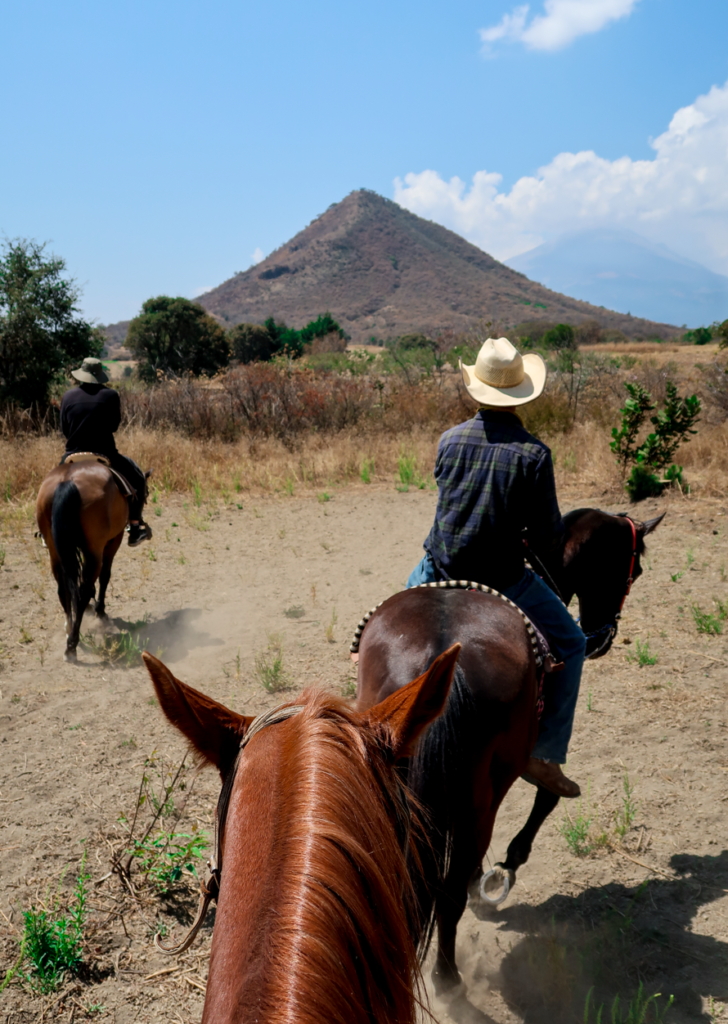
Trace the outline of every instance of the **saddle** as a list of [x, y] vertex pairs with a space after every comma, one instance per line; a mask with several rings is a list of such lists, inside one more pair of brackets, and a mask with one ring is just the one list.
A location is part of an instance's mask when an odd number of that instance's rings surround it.
[[121, 493], [124, 498], [137, 497], [137, 492], [123, 475], [111, 466], [109, 458], [99, 454], [91, 452], [77, 452], [67, 455], [63, 460], [64, 464], [77, 464], [91, 462], [95, 462], [104, 466], [108, 469], [115, 479]]

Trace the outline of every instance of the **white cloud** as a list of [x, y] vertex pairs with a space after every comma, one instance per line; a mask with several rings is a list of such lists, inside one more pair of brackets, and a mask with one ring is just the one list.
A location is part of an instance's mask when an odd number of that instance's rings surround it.
[[264, 253], [260, 247], [257, 247], [251, 256], [251, 265], [255, 265], [262, 261], [265, 257]]
[[212, 290], [216, 286], [205, 286], [194, 289], [192, 293], [192, 298], [196, 298]]
[[534, 16], [528, 23], [529, 4], [518, 6], [510, 14], [506, 14], [497, 25], [479, 30], [485, 53], [490, 53], [493, 44], [502, 40], [523, 43], [528, 49], [550, 51], [561, 49], [583, 35], [598, 32], [611, 22], [629, 16], [639, 0], [545, 0], [545, 13]]
[[469, 188], [458, 176], [446, 181], [432, 170], [409, 174], [394, 181], [394, 199], [409, 210], [448, 226], [499, 259], [507, 259], [568, 231], [609, 225], [628, 227], [724, 274], [728, 274], [728, 82], [676, 112], [667, 130], [651, 143], [655, 158], [635, 161], [626, 156], [610, 162], [591, 151], [561, 153], [534, 175], [520, 178], [508, 192], [500, 190], [502, 175], [484, 170], [476, 173]]

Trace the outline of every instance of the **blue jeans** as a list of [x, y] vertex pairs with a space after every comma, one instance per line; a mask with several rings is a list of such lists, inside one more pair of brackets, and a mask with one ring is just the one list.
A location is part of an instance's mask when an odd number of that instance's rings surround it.
[[[538, 738], [532, 756], [546, 761], [564, 764], [572, 731], [575, 710], [580, 685], [586, 642], [583, 632], [559, 598], [533, 571], [527, 569], [517, 583], [502, 592], [526, 613], [548, 637], [565, 664], [562, 672], [547, 676], [544, 689], [545, 706], [540, 725]], [[437, 574], [431, 557], [428, 552], [411, 574], [407, 582], [408, 588], [437, 580]]]

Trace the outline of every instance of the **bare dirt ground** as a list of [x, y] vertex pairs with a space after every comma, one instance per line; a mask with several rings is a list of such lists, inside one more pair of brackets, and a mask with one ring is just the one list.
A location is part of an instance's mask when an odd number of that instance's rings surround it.
[[[588, 793], [580, 807], [568, 807], [572, 819], [590, 819], [587, 854], [574, 856], [560, 830], [568, 823], [562, 804], [546, 824], [508, 902], [482, 920], [467, 909], [459, 933], [458, 955], [468, 992], [448, 1007], [432, 1002], [441, 1022], [582, 1021], [587, 990], [608, 1007], [617, 993], [627, 1002], [644, 982], [646, 992], [676, 996], [667, 1021], [711, 1023], [728, 1019], [728, 754], [726, 750], [728, 634], [699, 635], [691, 606], [719, 615], [714, 599], [726, 599], [728, 503], [705, 498], [646, 503], [638, 511], [645, 518], [667, 507], [668, 517], [650, 541], [643, 576], [633, 588], [612, 653], [585, 669], [568, 770]], [[122, 1024], [200, 1020], [214, 913], [192, 950], [180, 962], [167, 960], [152, 945], [152, 933], [160, 924], [179, 937], [197, 905], [192, 882], [159, 897], [140, 886], [137, 902], [109, 870], [111, 851], [124, 844], [120, 815], [132, 816], [143, 771], [157, 781], [163, 764], [180, 764], [185, 743], [162, 719], [144, 668], [100, 655], [103, 633], [91, 615], [82, 630], [91, 637], [76, 666], [63, 664], [63, 620], [48, 565], [27, 510], [5, 515], [0, 546], [0, 709], [0, 979], [17, 959], [25, 909], [69, 900], [86, 846], [91, 882], [83, 970], [51, 996], [34, 993], [20, 970], [0, 998], [2, 1024], [99, 1018]], [[333, 491], [331, 499], [275, 497], [198, 507], [177, 497], [152, 505], [153, 543], [131, 552], [125, 546], [117, 559], [107, 604], [112, 636], [124, 628], [167, 662], [178, 676], [241, 712], [257, 713], [282, 699], [262, 689], [253, 663], [272, 633], [283, 634], [284, 668], [297, 690], [314, 683], [350, 693], [356, 675], [347, 648], [360, 615], [403, 585], [432, 520], [434, 493], [360, 485]], [[188, 773], [179, 828], [210, 830], [219, 784], [213, 771]], [[519, 781], [502, 808], [489, 857], [495, 863], [527, 817], [534, 790]], [[637, 812], [623, 838], [616, 830], [627, 772]], [[608, 497], [565, 492], [562, 508], [608, 503]], [[639, 665], [639, 648], [657, 663]], [[610, 509], [626, 507], [613, 494]]]

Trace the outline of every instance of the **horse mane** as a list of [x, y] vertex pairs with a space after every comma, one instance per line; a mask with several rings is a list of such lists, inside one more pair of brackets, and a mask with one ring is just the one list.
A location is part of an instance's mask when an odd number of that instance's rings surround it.
[[421, 806], [426, 807], [427, 835], [415, 835], [417, 859], [412, 874], [417, 914], [415, 925], [419, 961], [424, 961], [432, 938], [436, 922], [437, 896], [448, 870], [454, 835], [458, 832], [467, 831], [471, 824], [468, 797], [472, 776], [473, 724], [476, 719], [475, 703], [461, 667], [457, 665], [445, 710], [428, 728], [407, 768], [407, 784]]
[[327, 693], [307, 691], [300, 702], [306, 705], [294, 721], [296, 737], [285, 799], [278, 809], [282, 826], [274, 855], [280, 858], [274, 925], [266, 941], [266, 982], [257, 1018], [275, 1024], [377, 1024], [414, 1022], [419, 1001], [420, 977], [416, 946], [409, 929], [413, 919], [413, 894], [407, 864], [411, 814], [408, 797], [393, 768], [387, 729], [367, 729], [348, 703]]

